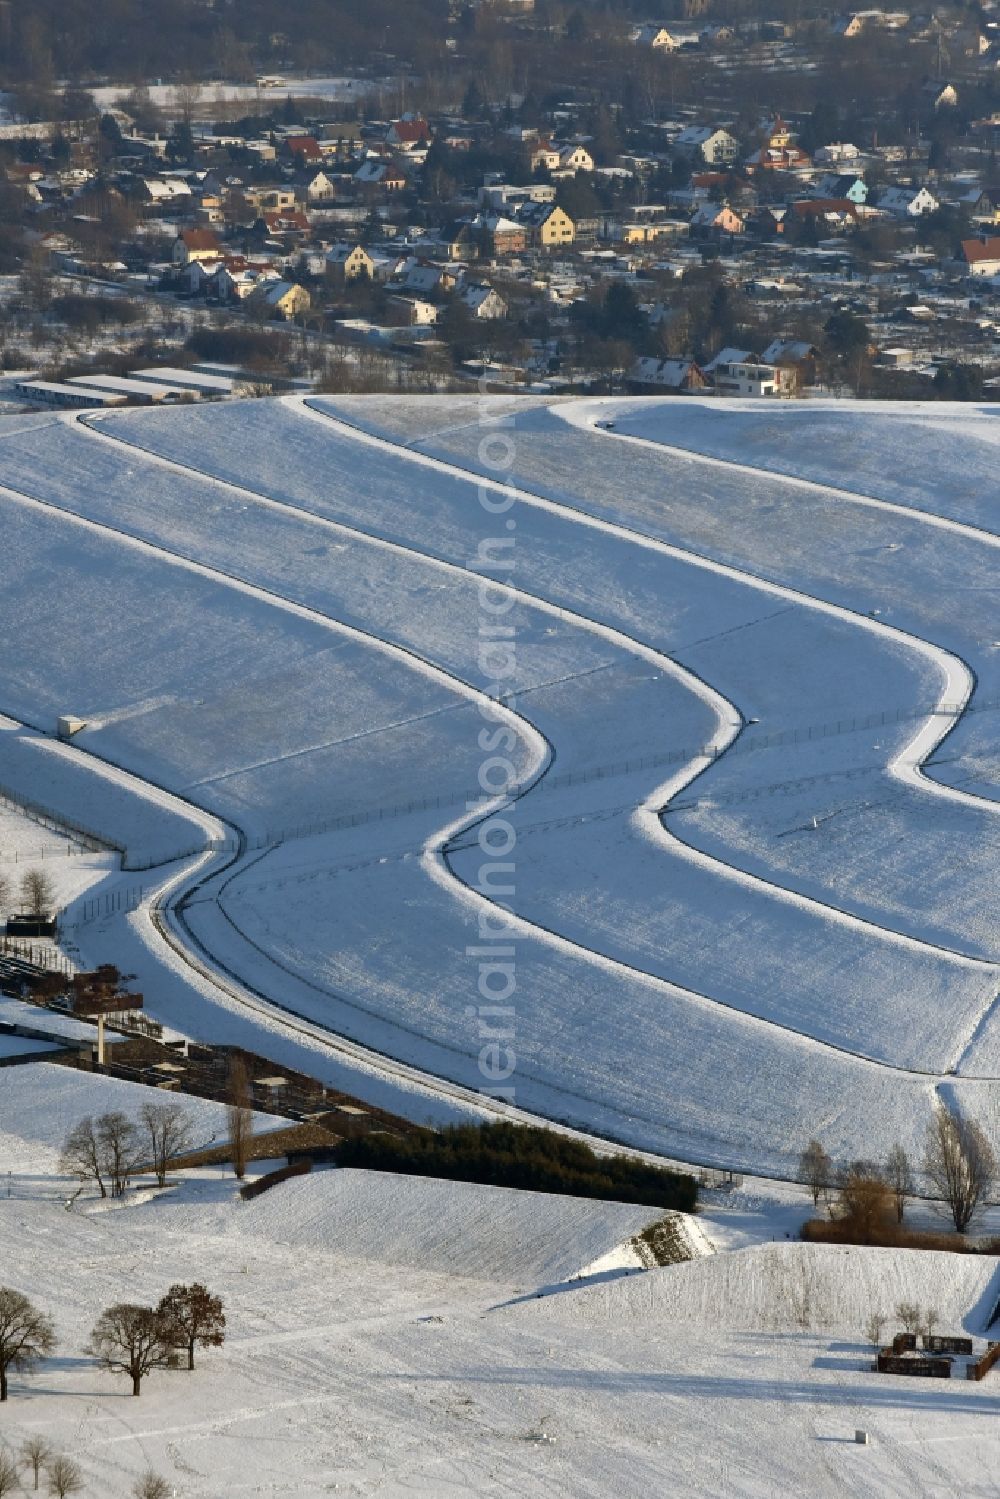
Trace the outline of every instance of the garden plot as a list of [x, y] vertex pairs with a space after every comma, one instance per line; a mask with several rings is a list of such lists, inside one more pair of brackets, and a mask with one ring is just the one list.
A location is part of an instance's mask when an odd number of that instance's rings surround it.
[[[0, 877], [6, 882], [7, 894], [6, 910], [20, 909], [20, 886], [27, 871], [37, 871], [44, 875], [51, 889], [55, 908], [60, 911], [118, 867], [118, 855], [103, 851], [95, 852], [92, 844], [86, 847], [70, 835], [58, 831], [48, 822], [35, 821], [18, 809], [16, 803], [0, 802]], [[7, 733], [16, 732], [12, 727], [6, 730], [0, 718], [0, 748]], [[0, 753], [0, 768], [4, 762]]]

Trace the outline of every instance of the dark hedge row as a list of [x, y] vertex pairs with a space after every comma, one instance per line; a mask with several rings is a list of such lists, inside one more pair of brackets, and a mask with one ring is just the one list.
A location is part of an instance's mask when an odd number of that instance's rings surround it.
[[693, 1177], [622, 1156], [600, 1157], [585, 1145], [549, 1130], [499, 1122], [480, 1125], [457, 1125], [438, 1132], [423, 1129], [409, 1136], [369, 1135], [341, 1142], [336, 1151], [337, 1165], [465, 1181], [535, 1191], [634, 1203], [691, 1212], [697, 1201], [697, 1186]]

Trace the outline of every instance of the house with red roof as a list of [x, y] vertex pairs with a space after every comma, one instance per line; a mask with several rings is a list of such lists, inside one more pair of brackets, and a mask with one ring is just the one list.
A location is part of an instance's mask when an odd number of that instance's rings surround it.
[[968, 275], [990, 277], [1000, 275], [1000, 235], [963, 240], [961, 246], [961, 258]]

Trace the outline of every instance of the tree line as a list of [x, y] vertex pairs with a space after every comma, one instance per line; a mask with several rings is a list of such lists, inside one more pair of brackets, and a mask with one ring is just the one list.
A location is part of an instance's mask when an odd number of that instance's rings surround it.
[[123, 1196], [132, 1175], [149, 1169], [155, 1174], [158, 1187], [165, 1187], [168, 1173], [174, 1163], [192, 1147], [192, 1128], [188, 1117], [180, 1104], [142, 1104], [137, 1122], [118, 1109], [95, 1117], [86, 1116], [69, 1132], [60, 1155], [60, 1171], [77, 1178], [83, 1185], [94, 1184], [103, 1198]]
[[[798, 1178], [809, 1187], [815, 1208], [825, 1199], [832, 1218], [840, 1224], [851, 1242], [887, 1243], [900, 1236], [908, 1199], [916, 1194], [915, 1171], [903, 1146], [896, 1143], [882, 1162], [860, 1159], [838, 1169], [819, 1140], [811, 1139], [799, 1155]], [[951, 1218], [956, 1234], [966, 1235], [987, 1204], [997, 1176], [997, 1158], [981, 1126], [973, 1119], [955, 1114], [939, 1105], [927, 1129], [922, 1160], [923, 1173], [942, 1209]]]
[[542, 1127], [528, 1127], [500, 1121], [481, 1124], [459, 1124], [437, 1131], [421, 1128], [403, 1137], [377, 1133], [343, 1141], [336, 1149], [337, 1165], [465, 1181], [588, 1198], [625, 1201], [687, 1212], [694, 1211], [698, 1195], [694, 1177], [623, 1155], [599, 1156], [583, 1143]]

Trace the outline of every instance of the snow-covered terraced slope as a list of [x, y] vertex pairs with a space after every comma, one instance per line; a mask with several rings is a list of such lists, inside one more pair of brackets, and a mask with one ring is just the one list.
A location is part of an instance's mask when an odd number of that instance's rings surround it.
[[[642, 427], [630, 442], [628, 415], [612, 435], [595, 426], [636, 408], [637, 402], [599, 401], [557, 403], [550, 408], [531, 407], [512, 427], [513, 458], [500, 474], [503, 479], [754, 574], [878, 618], [933, 642], [969, 662], [977, 674], [977, 700], [991, 703], [1000, 698], [1000, 654], [991, 644], [997, 638], [994, 587], [998, 543], [988, 534], [936, 525], [926, 517], [855, 500], [841, 489], [824, 490], [698, 458], [673, 447], [683, 417], [669, 400], [638, 403]], [[315, 403], [375, 432], [401, 436], [415, 451], [435, 455], [492, 478], [498, 476], [491, 450], [482, 446], [483, 427], [471, 416], [461, 425], [426, 400], [363, 406], [356, 397]], [[968, 714], [948, 741], [947, 755], [934, 768], [934, 778], [996, 798], [1000, 793], [1000, 756], [991, 712]], [[654, 438], [659, 411], [665, 411], [670, 425], [663, 443]], [[962, 466], [962, 434], [957, 435], [952, 469]], [[882, 438], [891, 451], [896, 439], [890, 422]]]
[[679, 407], [671, 402], [617, 404], [615, 415], [623, 433], [641, 435], [697, 453], [778, 474], [784, 474], [931, 513], [994, 532], [998, 529], [996, 490], [1000, 447], [1000, 423], [995, 405], [892, 402], [865, 402], [863, 406], [837, 401], [762, 403], [755, 401], [718, 401], [695, 398]]
[[531, 1316], [622, 1324], [636, 1318], [668, 1329], [685, 1323], [743, 1333], [786, 1330], [791, 1324], [859, 1335], [872, 1311], [880, 1309], [892, 1325], [894, 1308], [902, 1302], [935, 1309], [942, 1327], [984, 1336], [1000, 1295], [1000, 1261], [991, 1256], [794, 1243], [765, 1244], [655, 1270], [642, 1277], [581, 1288], [566, 1296], [531, 1305]]
[[566, 1279], [663, 1216], [654, 1208], [384, 1173], [342, 1170], [283, 1184], [249, 1206], [240, 1225], [242, 1233], [288, 1244], [304, 1252], [320, 1249], [347, 1259], [366, 1259], [528, 1289]]
[[[976, 622], [920, 595], [958, 560], [985, 581], [987, 541], [903, 516], [921, 530], [890, 555], [898, 606], [879, 614], [855, 556], [859, 527], [900, 518], [823, 492], [794, 510], [786, 481], [762, 477], [748, 500], [727, 470], [593, 429], [593, 403], [517, 409], [513, 509], [472, 477], [492, 460], [464, 403], [278, 401], [56, 421], [1, 435], [10, 533], [10, 628], [41, 642], [36, 658], [13, 666], [0, 708], [43, 726], [69, 706], [90, 724], [68, 755], [105, 757], [222, 819], [219, 852], [187, 877], [200, 883], [170, 928], [253, 990], [319, 1025], [475, 1088], [481, 1047], [472, 946], [491, 906], [480, 892], [475, 806], [484, 692], [505, 691], [501, 736], [514, 772], [517, 1082], [519, 1104], [655, 1148], [786, 1170], [800, 1149], [804, 1115], [821, 1120], [838, 1153], [867, 1149], [872, 1118], [887, 1138], [918, 1142], [936, 1081], [955, 1068], [992, 1074], [1000, 944], [992, 915], [1000, 854], [1000, 807], [983, 781], [958, 789], [921, 764], [952, 725], [943, 760], [967, 731], [960, 712], [984, 653]], [[484, 645], [485, 598], [499, 599], [516, 647], [502, 677]], [[181, 996], [175, 952], [164, 1012], [196, 1016], [210, 978]], [[338, 411], [411, 443], [373, 441], [335, 418]], [[209, 1005], [209, 1024], [240, 1015], [240, 990]], [[140, 913], [127, 930], [130, 957], [156, 936]], [[962, 879], [927, 878], [963, 858]], [[38, 583], [59, 573], [66, 601]], [[515, 567], [498, 567], [507, 535]], [[700, 489], [677, 485], [698, 467]]]
[[[580, 533], [573, 516], [518, 506], [517, 583], [538, 595], [615, 625], [679, 657], [685, 666], [710, 681], [761, 725], [746, 736], [749, 748], [795, 724], [836, 724], [879, 717], [887, 699], [933, 707], [941, 670], [886, 632], [867, 631], [791, 600], [602, 533], [598, 568], [586, 566], [594, 536]], [[369, 447], [359, 454], [345, 432], [298, 432], [285, 407], [273, 405], [256, 420], [242, 443], [225, 448], [210, 439], [218, 412], [199, 413], [192, 429], [130, 419], [102, 422], [101, 427], [259, 488], [282, 501], [392, 539], [396, 543], [473, 568], [494, 524], [461, 480], [406, 464], [405, 456]], [[802, 891], [924, 938], [987, 958], [1000, 953], [990, 924], [982, 920], [970, 948], [967, 935], [991, 904], [1000, 835], [991, 810], [966, 804], [964, 819], [949, 805], [936, 827], [945, 864], [957, 837], [982, 865], [958, 891], [949, 885], [932, 891], [904, 859], [885, 867], [879, 837], [866, 849], [853, 839], [847, 869], [835, 866], [824, 884], [810, 858], [799, 876]], [[807, 777], [802, 818], [861, 803], [891, 804], [898, 823], [922, 817], [922, 807], [877, 772], [877, 755], [888, 758], [913, 739], [916, 721], [861, 727], [851, 734], [829, 734], [820, 748], [810, 740], [807, 756], [786, 743], [768, 760], [735, 758], [725, 797], [773, 785], [771, 765], [780, 755], [783, 779]], [[852, 784], [859, 766], [875, 758], [863, 785]], [[402, 489], [421, 503], [399, 506], [396, 498]], [[426, 618], [416, 625], [433, 650]], [[960, 908], [953, 924], [947, 919], [950, 899]], [[754, 871], [767, 877], [768, 864], [758, 857]], [[789, 881], [794, 872], [787, 859], [778, 867]], [[325, 475], [321, 486], [314, 481], [317, 462]], [[398, 628], [399, 610], [392, 610], [390, 629]], [[172, 482], [183, 489], [186, 477], [174, 473]]]

